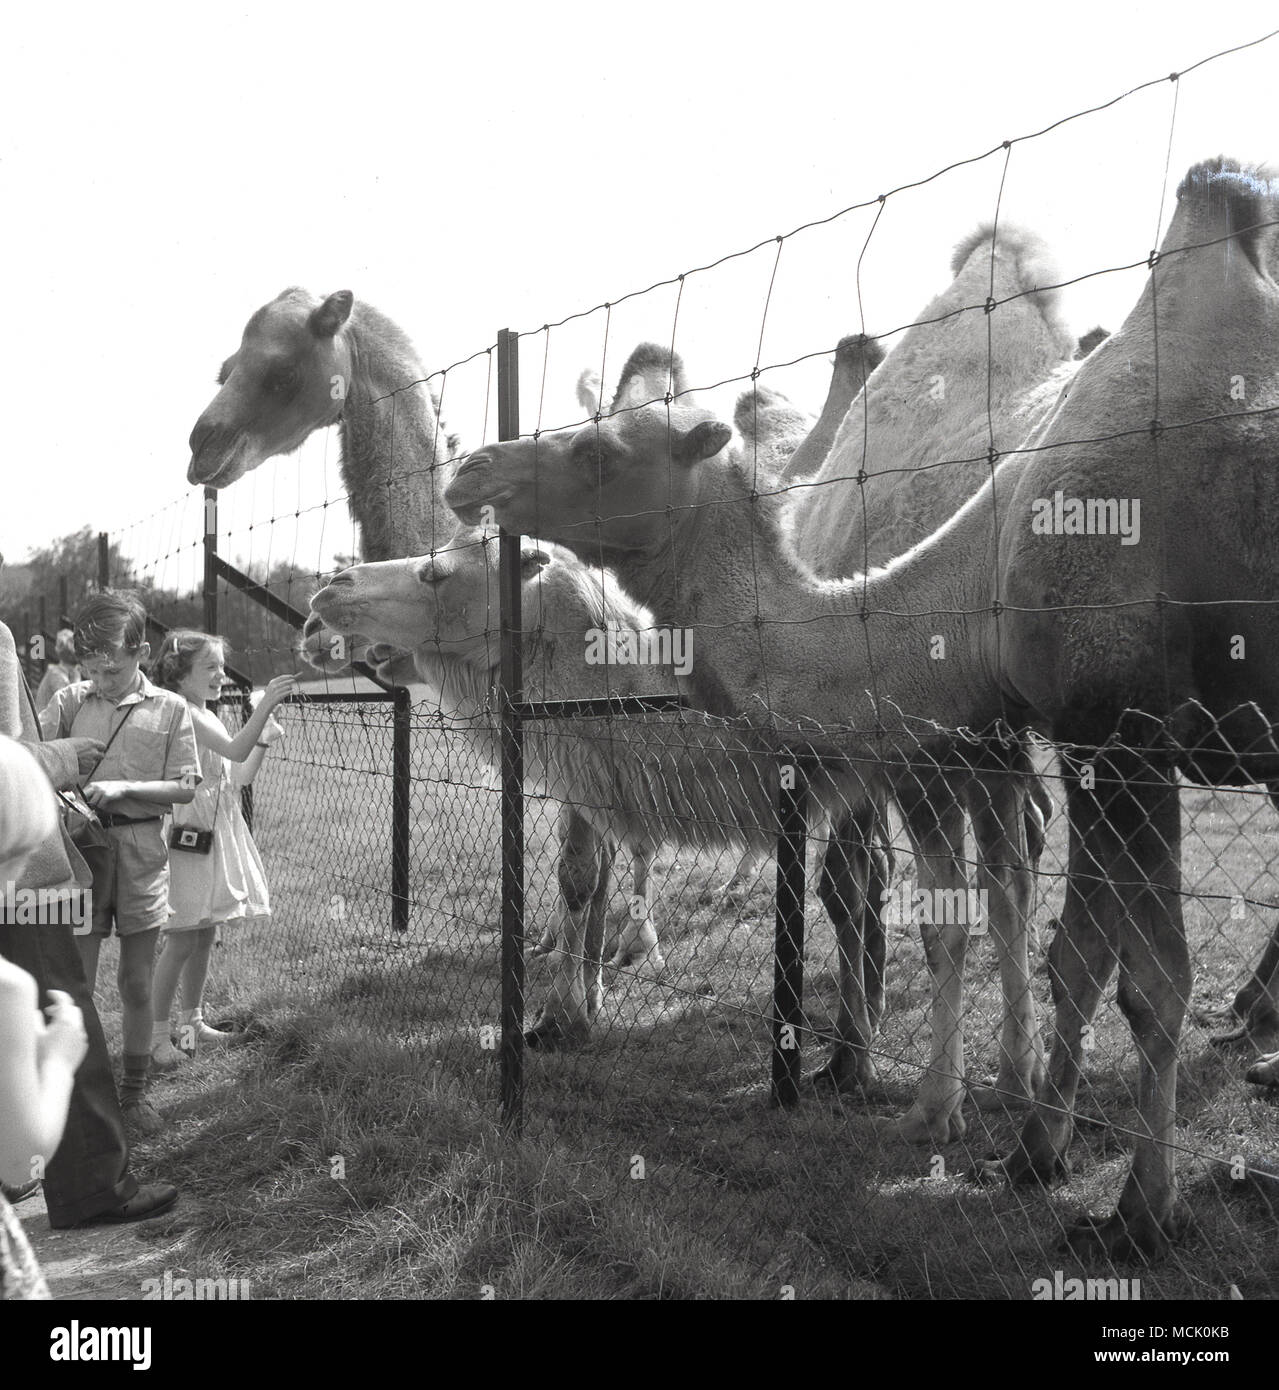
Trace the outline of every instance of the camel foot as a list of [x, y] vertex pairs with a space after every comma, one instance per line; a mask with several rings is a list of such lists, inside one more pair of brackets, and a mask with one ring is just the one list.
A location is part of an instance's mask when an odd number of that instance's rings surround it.
[[637, 946], [631, 949], [619, 948], [618, 952], [606, 963], [611, 970], [630, 969], [637, 973], [657, 975], [665, 966], [665, 960], [658, 947], [654, 946], [647, 950]]
[[987, 1078], [982, 1081], [969, 1083], [967, 1089], [969, 1098], [979, 1112], [987, 1113], [1008, 1112], [1021, 1112], [1029, 1109], [1034, 1103], [1034, 1093], [1027, 1093], [1026, 1084], [1017, 1079], [1007, 1080]]
[[843, 1046], [838, 1046], [832, 1049], [827, 1061], [809, 1076], [809, 1084], [816, 1090], [836, 1091], [842, 1094], [861, 1094], [865, 1096], [875, 1084], [875, 1075], [869, 1054]]
[[1065, 1241], [1059, 1248], [1061, 1253], [1069, 1253], [1084, 1261], [1109, 1260], [1114, 1262], [1153, 1263], [1166, 1258], [1173, 1244], [1181, 1239], [1190, 1223], [1189, 1210], [1179, 1201], [1162, 1221], [1148, 1210], [1126, 1216], [1117, 1211], [1109, 1217], [1090, 1216], [1081, 1219], [1070, 1228]]
[[1279, 1086], [1279, 1051], [1261, 1058], [1250, 1067], [1245, 1075], [1245, 1079], [1248, 1083], [1260, 1086], [1271, 1087]]
[[588, 1039], [590, 1031], [589, 1021], [584, 1019], [569, 1019], [543, 1011], [524, 1034], [525, 1045], [532, 1049], [549, 1050], [565, 1049], [579, 1046]]
[[1027, 1118], [1017, 1148], [1005, 1158], [996, 1157], [979, 1162], [973, 1176], [979, 1181], [993, 1181], [1003, 1178], [1012, 1186], [1038, 1185], [1048, 1187], [1069, 1177], [1069, 1164], [1067, 1153], [1071, 1128], [1056, 1126], [1050, 1131], [1039, 1111], [1033, 1111]]
[[917, 1145], [943, 1146], [960, 1140], [966, 1131], [966, 1123], [957, 1107], [946, 1114], [929, 1115], [917, 1105], [900, 1117], [871, 1117], [871, 1125], [881, 1137]]

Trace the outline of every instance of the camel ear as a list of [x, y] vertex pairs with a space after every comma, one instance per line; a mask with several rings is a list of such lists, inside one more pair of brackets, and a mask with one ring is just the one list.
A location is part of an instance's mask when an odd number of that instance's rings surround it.
[[551, 563], [552, 557], [546, 551], [539, 549], [522, 549], [521, 554], [521, 582], [525, 582], [532, 578], [543, 567]]
[[699, 423], [681, 435], [674, 436], [672, 440], [672, 457], [679, 462], [692, 463], [710, 458], [721, 451], [729, 442], [732, 436], [732, 429], [721, 421], [709, 420]]
[[319, 308], [310, 315], [309, 325], [312, 332], [317, 338], [332, 337], [347, 321], [353, 305], [353, 293], [348, 290], [340, 290], [330, 295]]

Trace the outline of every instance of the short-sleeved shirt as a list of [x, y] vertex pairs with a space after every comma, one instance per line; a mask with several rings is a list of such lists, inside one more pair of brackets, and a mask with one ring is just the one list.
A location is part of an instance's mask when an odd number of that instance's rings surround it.
[[[139, 671], [138, 682], [116, 705], [96, 692], [92, 681], [80, 681], [59, 691], [40, 716], [45, 738], [89, 737], [107, 744], [123, 722], [123, 727], [111, 743], [104, 758], [86, 781], [136, 780], [141, 781], [177, 781], [194, 778], [186, 784], [195, 786], [200, 779], [200, 765], [194, 730], [186, 700], [179, 693], [157, 688]], [[143, 818], [165, 814], [167, 808], [145, 801], [127, 797], [112, 802], [108, 809], [114, 815]]]

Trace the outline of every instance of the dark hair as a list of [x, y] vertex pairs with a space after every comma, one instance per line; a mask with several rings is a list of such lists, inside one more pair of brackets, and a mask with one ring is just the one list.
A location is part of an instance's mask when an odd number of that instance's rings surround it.
[[81, 608], [74, 623], [74, 643], [76, 655], [82, 659], [120, 642], [130, 651], [136, 651], [145, 643], [146, 611], [135, 591], [103, 589], [92, 595]]
[[152, 663], [151, 677], [156, 684], [164, 688], [175, 691], [190, 674], [197, 656], [206, 646], [215, 645], [225, 649], [225, 641], [221, 637], [192, 629], [174, 629], [166, 635]]

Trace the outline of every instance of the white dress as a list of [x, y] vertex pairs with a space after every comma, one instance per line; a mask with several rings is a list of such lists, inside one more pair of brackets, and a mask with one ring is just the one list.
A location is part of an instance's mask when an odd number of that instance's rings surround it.
[[214, 831], [211, 852], [203, 855], [170, 848], [170, 905], [172, 913], [165, 930], [185, 930], [268, 918], [271, 914], [268, 888], [262, 862], [240, 808], [240, 789], [233, 783], [229, 764], [211, 748], [200, 747], [202, 781], [191, 803], [174, 806], [174, 826]]

